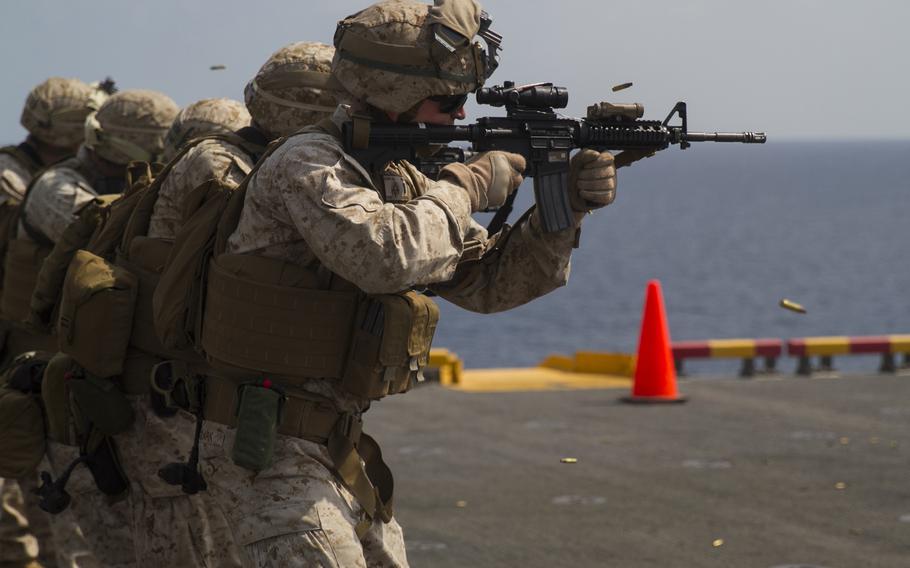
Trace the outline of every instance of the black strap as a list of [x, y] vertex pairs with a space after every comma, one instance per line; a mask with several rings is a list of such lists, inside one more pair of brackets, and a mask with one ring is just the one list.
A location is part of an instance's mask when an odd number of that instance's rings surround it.
[[487, 228], [487, 234], [492, 235], [498, 233], [505, 224], [513, 209], [514, 204], [518, 191], [516, 190], [511, 193], [507, 198], [505, 202], [497, 211]]
[[263, 131], [253, 126], [247, 126], [235, 131], [234, 134], [249, 144], [243, 145], [243, 149], [251, 154], [254, 162], [257, 161], [268, 145], [270, 141]]
[[26, 141], [14, 147], [30, 162], [26, 165], [31, 171], [35, 172], [45, 166], [36, 148]]

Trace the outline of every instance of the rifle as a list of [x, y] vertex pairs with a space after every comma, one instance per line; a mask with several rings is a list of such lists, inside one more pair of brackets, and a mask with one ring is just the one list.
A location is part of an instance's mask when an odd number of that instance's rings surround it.
[[[744, 132], [740, 133], [689, 132], [686, 103], [678, 101], [664, 121], [643, 120], [644, 108], [639, 104], [614, 104], [603, 102], [589, 107], [586, 118], [580, 119], [560, 116], [554, 110], [568, 106], [568, 90], [548, 83], [517, 86], [512, 82], [505, 82], [500, 86], [480, 89], [476, 94], [477, 103], [506, 109], [506, 117], [483, 117], [473, 124], [447, 126], [420, 124], [374, 124], [356, 117], [342, 127], [345, 150], [369, 170], [377, 171], [390, 161], [407, 160], [427, 172], [438, 171], [442, 166], [439, 158], [423, 157], [428, 146], [468, 141], [473, 152], [498, 150], [520, 154], [527, 160], [526, 177], [533, 177], [535, 198], [544, 232], [556, 232], [572, 226], [574, 217], [568, 194], [568, 177], [570, 153], [573, 149], [590, 148], [600, 151], [634, 150], [635, 157], [618, 164], [624, 165], [675, 144], [686, 150], [693, 142], [713, 141], [718, 142], [765, 143], [765, 133]], [[490, 227], [491, 233], [499, 229], [511, 208], [510, 201], [498, 213]], [[441, 159], [458, 159], [458, 148]], [[675, 116], [682, 124], [670, 125]]]

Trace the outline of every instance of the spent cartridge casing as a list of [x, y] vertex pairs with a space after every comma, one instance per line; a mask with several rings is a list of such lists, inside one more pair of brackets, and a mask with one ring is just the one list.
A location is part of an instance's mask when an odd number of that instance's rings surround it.
[[788, 299], [781, 299], [779, 303], [780, 307], [794, 312], [802, 314], [806, 314], [807, 310], [800, 304], [792, 301]]

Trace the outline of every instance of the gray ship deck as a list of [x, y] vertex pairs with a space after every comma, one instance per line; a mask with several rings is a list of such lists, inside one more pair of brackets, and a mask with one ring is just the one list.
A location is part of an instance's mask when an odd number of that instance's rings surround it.
[[[910, 567], [910, 376], [876, 376], [833, 379], [686, 380], [680, 387], [691, 398], [685, 405], [635, 406], [618, 404], [619, 390], [575, 390], [536, 392], [469, 393], [431, 386], [377, 403], [367, 416], [367, 428], [382, 444], [385, 456], [396, 475], [396, 515], [403, 526], [413, 567], [559, 566], [764, 568], [801, 565], [831, 568]], [[562, 463], [561, 458], [577, 458], [577, 463]]]

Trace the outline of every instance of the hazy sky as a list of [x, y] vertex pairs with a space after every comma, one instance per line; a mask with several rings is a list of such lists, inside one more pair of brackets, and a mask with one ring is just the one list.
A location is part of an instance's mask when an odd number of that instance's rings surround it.
[[[764, 130], [772, 141], [799, 138], [910, 138], [910, 33], [910, 3], [905, 0], [650, 0], [579, 0], [545, 1], [489, 0], [483, 4], [494, 18], [494, 29], [505, 36], [502, 64], [492, 80], [526, 82], [551, 81], [570, 88], [569, 114], [582, 115], [587, 105], [600, 100], [644, 103], [647, 118], [662, 118], [678, 99], [689, 102], [690, 130]], [[164, 91], [182, 105], [203, 98], [224, 96], [241, 99], [244, 84], [275, 49], [292, 41], [315, 40], [330, 43], [336, 21], [368, 4], [362, 0], [262, 0], [257, 3], [235, 0], [26, 0], [5, 0], [0, 18], [0, 45], [5, 58], [0, 96], [0, 142], [15, 142], [25, 134], [17, 122], [28, 89], [51, 75], [73, 76], [91, 81], [111, 74], [122, 88], [149, 88]], [[635, 87], [614, 95], [609, 87], [632, 80]], [[209, 71], [213, 64], [226, 65], [226, 71]], [[470, 106], [469, 117], [479, 114]]]

